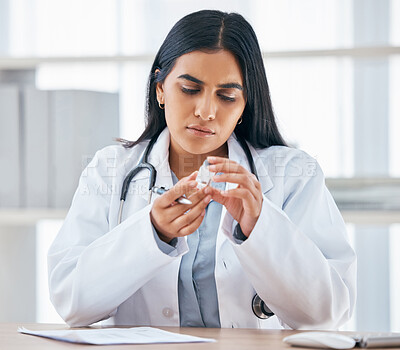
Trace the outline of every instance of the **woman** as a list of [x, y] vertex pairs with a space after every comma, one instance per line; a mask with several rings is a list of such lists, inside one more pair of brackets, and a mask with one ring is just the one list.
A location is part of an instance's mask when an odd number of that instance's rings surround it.
[[[125, 142], [124, 147], [112, 146], [99, 151], [83, 174], [65, 222], [49, 252], [49, 282], [52, 301], [60, 315], [70, 326], [82, 326], [106, 319], [110, 324], [263, 328], [336, 329], [351, 317], [355, 301], [356, 259], [346, 237], [345, 225], [335, 204], [324, 184], [324, 177], [316, 161], [303, 152], [286, 146], [276, 126], [260, 49], [254, 31], [241, 15], [206, 10], [190, 14], [179, 21], [168, 34], [156, 57], [150, 73], [147, 101], [147, 127], [137, 142]], [[149, 174], [143, 170], [131, 182], [122, 217], [122, 223], [118, 223], [120, 190], [125, 177], [138, 163], [151, 138], [156, 140], [148, 160], [157, 170], [156, 185], [172, 189], [148, 201]], [[211, 165], [209, 170], [217, 173], [212, 186], [197, 190], [196, 173], [206, 158]], [[257, 294], [264, 302], [270, 318], [259, 319], [252, 310], [252, 299]], [[241, 140], [246, 140], [258, 175], [252, 175]], [[175, 201], [185, 195], [193, 204], [180, 204]]]

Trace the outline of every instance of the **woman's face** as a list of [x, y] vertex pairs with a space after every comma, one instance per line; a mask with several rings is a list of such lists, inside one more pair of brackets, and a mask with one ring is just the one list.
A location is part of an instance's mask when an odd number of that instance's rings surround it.
[[212, 53], [207, 53], [200, 51], [196, 51], [182, 55], [176, 60], [175, 65], [163, 83], [157, 83], [157, 97], [158, 101], [165, 104], [165, 112], [166, 122], [171, 135], [170, 151], [176, 152], [180, 155], [191, 154], [202, 154], [217, 153], [230, 136], [243, 112], [246, 103], [241, 69], [234, 55], [225, 49]]

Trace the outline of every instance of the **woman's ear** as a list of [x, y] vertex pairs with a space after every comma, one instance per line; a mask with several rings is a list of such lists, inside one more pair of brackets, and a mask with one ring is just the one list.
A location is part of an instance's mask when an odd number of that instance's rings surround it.
[[[164, 104], [164, 98], [163, 83], [159, 82], [157, 83], [156, 84], [156, 91], [157, 99], [159, 103]], [[155, 71], [155, 75], [157, 75], [160, 71], [161, 70], [157, 69]]]

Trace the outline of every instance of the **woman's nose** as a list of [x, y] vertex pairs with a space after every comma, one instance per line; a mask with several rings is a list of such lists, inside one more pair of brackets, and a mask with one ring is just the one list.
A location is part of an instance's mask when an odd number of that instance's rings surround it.
[[210, 97], [205, 96], [200, 99], [198, 104], [197, 104], [195, 112], [195, 116], [200, 118], [204, 120], [213, 120], [215, 119], [216, 111], [216, 106], [211, 97]]

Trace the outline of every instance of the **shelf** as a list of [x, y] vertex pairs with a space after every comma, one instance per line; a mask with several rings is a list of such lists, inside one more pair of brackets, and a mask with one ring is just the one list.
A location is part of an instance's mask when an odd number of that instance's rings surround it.
[[381, 210], [342, 210], [341, 213], [346, 223], [361, 225], [383, 225], [400, 224], [400, 210], [387, 210], [389, 211]]
[[9, 208], [2, 208], [0, 211], [0, 227], [9, 227], [7, 226], [19, 227], [34, 226], [39, 221], [44, 219], [48, 219], [63, 220], [65, 217], [68, 211], [67, 209], [36, 208], [31, 208], [27, 209], [17, 208], [13, 209]]

